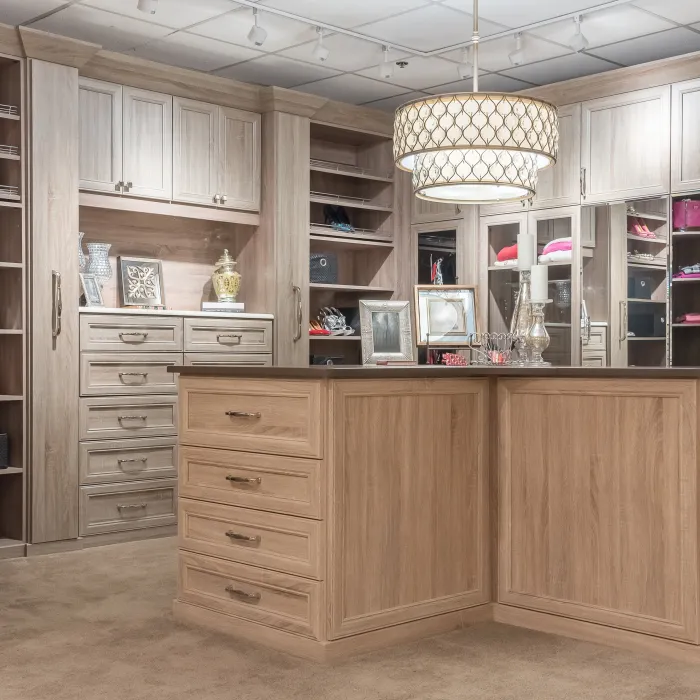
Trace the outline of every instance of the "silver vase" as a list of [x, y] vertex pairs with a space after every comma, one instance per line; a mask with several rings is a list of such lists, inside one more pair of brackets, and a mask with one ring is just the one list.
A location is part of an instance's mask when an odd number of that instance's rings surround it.
[[513, 364], [524, 366], [529, 360], [526, 339], [529, 329], [532, 323], [531, 304], [531, 272], [528, 270], [522, 270], [519, 276], [520, 281], [518, 294], [516, 298], [513, 316], [511, 322], [510, 332], [513, 336], [517, 359]]
[[87, 259], [84, 253], [82, 245], [83, 238], [85, 234], [83, 232], [79, 232], [78, 256], [79, 260], [79, 269], [80, 273], [85, 273], [87, 269]]
[[87, 243], [89, 259], [87, 266], [87, 273], [95, 276], [101, 285], [112, 277], [112, 269], [109, 260], [109, 252], [111, 248], [111, 244], [103, 243]]

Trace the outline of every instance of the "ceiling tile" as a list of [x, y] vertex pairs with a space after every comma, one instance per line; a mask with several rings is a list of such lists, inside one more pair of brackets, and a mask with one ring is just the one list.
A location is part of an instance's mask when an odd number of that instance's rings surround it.
[[[514, 92], [526, 89], [533, 86], [530, 84], [507, 76], [496, 74], [480, 76], [479, 81], [479, 91], [506, 92]], [[470, 92], [472, 89], [472, 79], [467, 79], [436, 86], [425, 91], [435, 95], [462, 92]]]
[[346, 74], [316, 82], [299, 85], [295, 89], [305, 92], [353, 104], [357, 104], [389, 97], [406, 92], [404, 88], [398, 87], [385, 82], [351, 74]]
[[695, 0], [636, 0], [634, 4], [638, 7], [681, 24], [690, 24], [700, 21], [700, 4]]
[[44, 13], [55, 9], [65, 4], [65, 0], [3, 0], [0, 3], [0, 22], [11, 25], [18, 25], [39, 16]]
[[183, 32], [177, 32], [163, 39], [148, 43], [135, 49], [134, 54], [143, 58], [164, 63], [175, 66], [206, 72], [263, 55], [261, 52], [238, 46]]
[[144, 13], [138, 10], [136, 0], [82, 0], [84, 5], [125, 15], [139, 20], [151, 22], [176, 29], [180, 29], [225, 13], [233, 9], [230, 0], [198, 0], [194, 3], [190, 0], [159, 0], [156, 13], [152, 15]]
[[528, 65], [517, 67], [501, 72], [505, 75], [540, 85], [552, 83], [602, 72], [618, 67], [613, 64], [585, 54], [572, 53], [561, 57]]
[[[631, 6], [618, 6], [594, 13], [582, 15], [581, 31], [589, 42], [589, 49], [600, 46], [669, 29], [675, 26], [666, 20], [656, 17]], [[570, 19], [533, 30], [533, 34], [567, 46], [575, 31], [575, 23]]]
[[676, 28], [671, 30], [634, 39], [616, 44], [594, 49], [595, 55], [615, 61], [624, 65], [632, 65], [670, 57], [700, 50], [700, 34], [685, 28]]
[[[472, 34], [470, 18], [464, 14], [438, 4], [434, 3], [421, 9], [411, 11], [393, 18], [362, 26], [362, 32], [390, 44], [399, 44], [411, 49], [422, 51], [430, 51], [451, 46], [469, 40]], [[501, 28], [483, 21], [479, 27], [484, 35], [489, 32], [500, 31]]]
[[[453, 63], [437, 57], [424, 58], [420, 57], [411, 57], [406, 60], [408, 65], [402, 68], [394, 65], [394, 73], [392, 78], [386, 79], [386, 82], [412, 89], [419, 90], [449, 81], [457, 76], [457, 65]], [[378, 72], [378, 66], [376, 65], [358, 73], [371, 78], [382, 79]]]
[[161, 38], [171, 33], [171, 29], [154, 24], [80, 5], [74, 5], [31, 25], [35, 28], [102, 45], [106, 50], [125, 51], [154, 39]]
[[215, 72], [216, 74], [241, 81], [288, 88], [312, 81], [327, 78], [338, 74], [336, 70], [328, 69], [325, 65], [306, 63], [290, 59], [277, 55], [268, 55]]
[[428, 97], [423, 92], [414, 91], [381, 100], [365, 103], [364, 106], [382, 111], [393, 112], [400, 106], [405, 103], [421, 97]]
[[[383, 59], [382, 47], [378, 44], [361, 40], [342, 34], [335, 34], [324, 38], [324, 44], [330, 51], [330, 55], [323, 65], [346, 72], [358, 70], [378, 65]], [[312, 61], [312, 52], [317, 42], [313, 41], [280, 52], [282, 56], [305, 61]], [[398, 60], [405, 55], [392, 51], [390, 57], [394, 60]]]
[[264, 0], [262, 4], [284, 10], [310, 19], [329, 24], [333, 24], [347, 29], [352, 27], [386, 18], [402, 12], [424, 6], [429, 0], [280, 0]]
[[[487, 72], [504, 70], [513, 67], [508, 57], [515, 49], [515, 41], [513, 36], [501, 39], [484, 42], [479, 45], [479, 67]], [[522, 46], [525, 53], [525, 63], [530, 63], [556, 57], [570, 53], [570, 49], [538, 38], [525, 33], [522, 38]], [[460, 49], [443, 55], [442, 57], [458, 62], [462, 60], [462, 53]]]
[[[258, 48], [263, 51], [278, 51], [314, 39], [316, 35], [315, 28], [310, 25], [261, 11], [258, 17], [259, 25], [267, 31], [267, 37], [263, 46]], [[244, 8], [192, 27], [189, 32], [231, 43], [253, 47], [246, 37], [253, 24], [253, 17], [252, 10]]]

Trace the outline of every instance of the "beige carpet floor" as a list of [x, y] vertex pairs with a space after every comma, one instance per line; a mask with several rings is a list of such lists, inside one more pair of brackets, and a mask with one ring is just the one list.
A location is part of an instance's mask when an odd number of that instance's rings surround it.
[[489, 623], [326, 667], [292, 658], [213, 633], [174, 624], [170, 608], [175, 589], [175, 540], [161, 539], [29, 559], [0, 562], [0, 696], [1, 700], [386, 700], [698, 700], [700, 696], [700, 668]]

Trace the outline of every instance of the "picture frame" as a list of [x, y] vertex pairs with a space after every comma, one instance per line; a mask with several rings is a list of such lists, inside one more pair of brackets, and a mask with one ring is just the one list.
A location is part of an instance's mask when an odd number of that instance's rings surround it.
[[141, 308], [163, 308], [165, 304], [164, 283], [162, 265], [162, 261], [158, 259], [144, 258], [129, 256], [119, 256], [118, 260], [119, 276], [119, 292], [122, 306], [135, 306]]
[[372, 300], [360, 300], [359, 304], [362, 352], [362, 360], [364, 365], [374, 365], [385, 362], [414, 363], [412, 330], [411, 323], [410, 302], [406, 301]]
[[84, 305], [87, 307], [103, 307], [104, 303], [99, 283], [94, 275], [91, 274], [79, 273], [80, 280], [81, 294], [84, 300]]
[[475, 344], [475, 340], [480, 334], [478, 291], [477, 286], [453, 285], [415, 285], [415, 303], [414, 307], [417, 345], [436, 347], [461, 347]]

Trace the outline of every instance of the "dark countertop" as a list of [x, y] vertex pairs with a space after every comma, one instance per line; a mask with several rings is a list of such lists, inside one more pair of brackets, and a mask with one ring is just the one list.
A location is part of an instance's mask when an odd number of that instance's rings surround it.
[[613, 368], [559, 367], [527, 368], [487, 366], [453, 367], [420, 365], [387, 367], [342, 365], [299, 367], [261, 367], [201, 365], [197, 366], [169, 366], [168, 371], [187, 376], [202, 376], [262, 378], [325, 379], [446, 378], [493, 377], [530, 377], [660, 379], [700, 379], [700, 367], [682, 368], [659, 368], [651, 367]]

